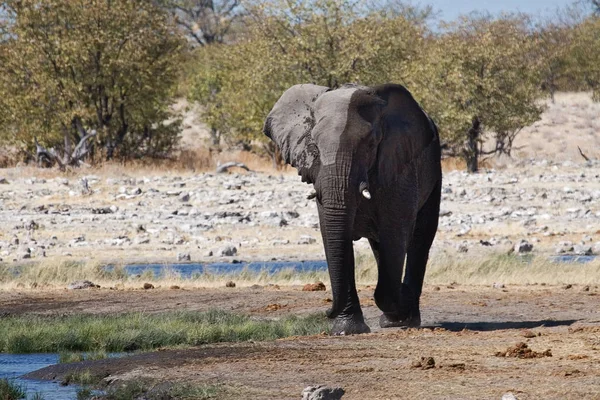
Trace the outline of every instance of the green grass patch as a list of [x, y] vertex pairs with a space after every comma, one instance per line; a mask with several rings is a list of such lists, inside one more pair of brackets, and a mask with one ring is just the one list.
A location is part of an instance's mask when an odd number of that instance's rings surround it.
[[93, 376], [89, 370], [83, 370], [81, 371], [71, 372], [64, 376], [63, 381], [60, 383], [65, 386], [72, 384], [87, 385], [97, 384], [99, 379]]
[[26, 398], [26, 393], [25, 388], [18, 384], [13, 381], [6, 379], [0, 379], [0, 400], [17, 400]]
[[164, 346], [197, 345], [221, 342], [232, 342], [273, 340], [282, 337], [317, 334], [329, 330], [329, 323], [323, 314], [304, 316], [289, 316], [275, 320], [260, 319], [218, 310], [205, 312], [173, 312], [152, 314], [140, 313], [130, 313], [115, 315], [34, 316], [16, 316], [0, 319], [0, 352], [18, 353], [53, 352], [124, 352], [140, 350], [149, 350]]
[[59, 363], [68, 363], [79, 362], [89, 360], [99, 360], [108, 358], [108, 354], [103, 351], [99, 351], [95, 352], [88, 353], [72, 352], [64, 352], [60, 353], [59, 358]]

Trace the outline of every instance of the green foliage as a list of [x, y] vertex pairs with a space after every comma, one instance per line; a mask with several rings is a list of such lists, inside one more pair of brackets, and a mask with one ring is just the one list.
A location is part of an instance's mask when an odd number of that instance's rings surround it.
[[[234, 45], [208, 47], [198, 52], [198, 69], [190, 93], [190, 99], [205, 105], [205, 118], [211, 128], [224, 136], [247, 140], [264, 139], [260, 134], [265, 117], [283, 91], [296, 83], [309, 82], [335, 88], [349, 81], [369, 85], [391, 81], [405, 84], [437, 122], [444, 140], [459, 154], [469, 157], [483, 153], [510, 152], [513, 140], [520, 129], [539, 119], [542, 110], [537, 101], [541, 96], [542, 69], [551, 67], [550, 78], [554, 81], [562, 65], [550, 67], [539, 60], [541, 42], [549, 45], [545, 55], [554, 54], [556, 48], [550, 39], [545, 42], [532, 34], [528, 19], [520, 16], [504, 16], [496, 19], [476, 16], [463, 17], [437, 34], [427, 31], [424, 23], [431, 11], [409, 9], [363, 9], [354, 2], [342, 0], [325, 0], [288, 2], [272, 0], [247, 9], [251, 18], [246, 39]], [[483, 143], [491, 137], [496, 146], [490, 149], [483, 149]], [[463, 146], [471, 134], [471, 148]]]
[[71, 363], [84, 361], [88, 361], [99, 360], [108, 358], [107, 352], [100, 351], [96, 352], [86, 353], [73, 352], [61, 353], [59, 356], [59, 363]]
[[85, 385], [89, 385], [97, 383], [100, 379], [92, 375], [91, 371], [87, 370], [80, 370], [71, 372], [65, 375], [61, 384], [66, 385], [74, 384]]
[[[7, 0], [0, 3], [10, 17], [7, 29], [9, 34], [0, 44], [0, 95], [3, 112], [0, 116], [0, 140], [4, 143], [24, 144], [31, 147], [36, 136], [42, 145], [60, 148], [62, 163], [67, 164], [75, 163], [83, 155], [95, 153], [110, 157], [133, 157], [145, 155], [161, 155], [170, 150], [176, 142], [179, 129], [179, 122], [163, 123], [171, 117], [168, 111], [169, 95], [176, 80], [184, 42], [175, 32], [167, 13], [150, 2], [90, 0]], [[94, 129], [98, 135], [89, 139], [90, 143], [76, 151], [76, 145]]]
[[[526, 18], [520, 17], [505, 17], [497, 19], [473, 16], [463, 17], [454, 23], [448, 25], [442, 34], [429, 40], [424, 61], [415, 65], [413, 76], [416, 81], [414, 92], [438, 125], [443, 139], [456, 149], [457, 153], [468, 159], [475, 157], [476, 171], [476, 157], [484, 151], [483, 144], [487, 136], [494, 136], [497, 145], [490, 152], [510, 152], [510, 145], [516, 132], [539, 119], [542, 109], [536, 101], [541, 97], [539, 72], [540, 68], [533, 54], [538, 44], [529, 34]], [[464, 145], [468, 138], [470, 143]]]
[[587, 89], [592, 90], [594, 99], [600, 102], [600, 16], [588, 18], [575, 28], [572, 52], [572, 56], [575, 61], [571, 67], [573, 69], [572, 73], [580, 75]]
[[362, 9], [354, 2], [343, 0], [327, 0], [287, 2], [275, 0], [247, 8], [250, 17], [245, 38], [234, 45], [223, 45], [206, 48], [198, 52], [199, 68], [190, 95], [190, 99], [198, 101], [206, 106], [205, 117], [211, 127], [229, 136], [248, 141], [256, 139], [265, 140], [261, 134], [265, 117], [284, 90], [297, 83], [310, 82], [331, 87], [336, 87], [348, 82], [374, 84], [389, 80], [392, 72], [402, 77], [408, 69], [408, 61], [416, 56], [422, 38], [421, 27], [410, 22], [398, 13], [391, 15]]
[[316, 334], [328, 330], [328, 322], [322, 314], [302, 317], [291, 316], [276, 320], [262, 320], [240, 315], [215, 310], [207, 312], [177, 312], [157, 314], [129, 313], [114, 316], [106, 315], [85, 315], [60, 317], [22, 316], [9, 317], [0, 320], [0, 331], [4, 332], [0, 339], [0, 351], [15, 353], [50, 352], [86, 352], [90, 351], [119, 352], [154, 349], [162, 346], [195, 345], [220, 342], [235, 342], [251, 340], [271, 340], [288, 336]]
[[24, 388], [16, 383], [10, 380], [6, 379], [0, 379], [0, 399], [5, 400], [15, 400], [24, 399], [26, 396], [26, 392]]

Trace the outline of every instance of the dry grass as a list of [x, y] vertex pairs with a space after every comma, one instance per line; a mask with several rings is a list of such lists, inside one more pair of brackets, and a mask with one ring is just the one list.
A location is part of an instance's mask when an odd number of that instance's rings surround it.
[[[20, 266], [0, 265], [0, 290], [34, 290], [63, 288], [74, 281], [87, 279], [103, 287], [114, 287], [122, 289], [140, 288], [147, 281], [158, 287], [169, 287], [175, 285], [186, 288], [203, 287], [223, 287], [229, 280], [234, 280], [237, 286], [244, 287], [255, 285], [276, 284], [281, 286], [290, 285], [301, 285], [307, 282], [323, 281], [329, 287], [329, 277], [327, 271], [319, 271], [299, 273], [289, 269], [272, 274], [265, 272], [256, 272], [246, 269], [234, 274], [216, 274], [206, 273], [194, 275], [190, 278], [184, 278], [165, 264], [165, 270], [159, 277], [148, 271], [138, 276], [127, 276], [122, 264], [107, 271], [102, 264], [92, 262], [84, 263], [57, 259], [36, 264], [32, 263]], [[490, 285], [497, 282], [505, 284], [539, 284], [558, 285], [565, 284], [596, 285], [600, 284], [600, 260], [586, 264], [566, 263], [556, 263], [543, 256], [522, 257], [518, 256], [496, 254], [485, 256], [454, 256], [440, 254], [430, 260], [425, 281], [429, 284], [447, 284], [456, 283], [470, 285]], [[356, 280], [359, 285], [374, 285], [377, 281], [377, 269], [375, 261], [369, 253], [357, 254]]]
[[428, 284], [448, 284], [454, 282], [462, 284], [483, 285], [491, 285], [496, 282], [506, 284], [536, 284], [559, 285], [567, 284], [596, 285], [600, 284], [600, 259], [586, 264], [553, 262], [544, 256], [523, 257], [514, 255], [497, 254], [483, 257], [471, 256], [438, 256], [430, 262], [425, 280]]
[[[34, 165], [22, 165], [9, 169], [1, 176], [13, 179], [25, 176], [49, 179], [59, 176], [74, 178], [92, 174], [104, 177], [138, 176], [155, 175], [161, 176], [180, 175], [189, 175], [202, 172], [214, 172], [218, 164], [232, 161], [244, 163], [252, 171], [282, 174], [295, 173], [295, 169], [288, 167], [278, 170], [274, 169], [270, 159], [251, 152], [238, 150], [217, 152], [204, 147], [200, 147], [181, 150], [175, 158], [163, 160], [159, 159], [136, 160], [122, 163], [117, 161], [103, 162], [90, 167], [74, 168], [69, 168], [65, 171], [61, 171], [56, 168], [41, 169]], [[232, 172], [247, 173], [243, 169], [234, 167], [229, 170]], [[12, 164], [9, 160], [6, 165], [2, 165], [0, 156], [0, 168], [9, 168]]]

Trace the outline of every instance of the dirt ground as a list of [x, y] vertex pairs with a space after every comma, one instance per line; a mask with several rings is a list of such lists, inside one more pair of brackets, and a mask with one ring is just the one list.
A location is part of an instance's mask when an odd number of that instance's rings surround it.
[[[508, 286], [504, 288], [458, 285], [425, 287], [423, 297], [423, 328], [405, 330], [377, 328], [379, 313], [372, 300], [373, 287], [361, 287], [360, 297], [367, 320], [373, 330], [372, 334], [344, 337], [315, 336], [291, 338], [268, 342], [211, 345], [190, 349], [167, 349], [123, 358], [54, 366], [32, 374], [36, 378], [58, 379], [74, 369], [87, 369], [107, 382], [145, 378], [167, 381], [216, 384], [223, 388], [219, 399], [299, 399], [302, 389], [308, 385], [323, 384], [342, 387], [347, 391], [343, 399], [498, 399], [510, 391], [519, 399], [600, 399], [600, 288], [592, 286]], [[322, 311], [326, 308], [330, 292], [302, 292], [300, 287], [265, 286], [250, 288], [202, 288], [190, 290], [117, 290], [0, 292], [0, 315], [27, 314], [115, 313], [127, 311], [157, 312], [176, 309], [201, 310], [217, 308], [274, 318], [290, 313], [299, 314]], [[267, 307], [275, 303], [282, 307]]]

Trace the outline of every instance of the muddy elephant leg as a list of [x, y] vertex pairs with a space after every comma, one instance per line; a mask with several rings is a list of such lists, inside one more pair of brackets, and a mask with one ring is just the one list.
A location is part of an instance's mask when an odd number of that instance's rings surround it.
[[327, 316], [333, 319], [331, 335], [339, 335], [369, 333], [370, 329], [364, 320], [356, 289], [355, 278], [355, 264], [353, 247], [351, 235], [342, 235], [332, 222], [331, 215], [318, 204], [318, 208], [322, 235], [327, 259], [332, 291], [333, 303], [332, 308], [327, 311]]
[[408, 301], [413, 296], [409, 296], [406, 289], [402, 283], [402, 277], [407, 246], [412, 230], [412, 223], [409, 221], [401, 221], [393, 231], [380, 230], [380, 240], [376, 247], [379, 254], [378, 273], [379, 271], [377, 286], [375, 292], [375, 301], [377, 306], [384, 312], [380, 319], [380, 324], [381, 328], [399, 326], [406, 326], [406, 321], [409, 317], [410, 305]]
[[409, 248], [408, 249], [406, 270], [403, 287], [407, 287], [407, 293], [411, 294], [412, 298], [410, 301], [411, 307], [409, 324], [412, 326], [419, 326], [421, 321], [419, 301], [422, 289], [424, 277], [430, 249], [437, 231], [440, 203], [440, 199], [441, 183], [433, 191], [427, 201], [418, 213], [414, 231]]

